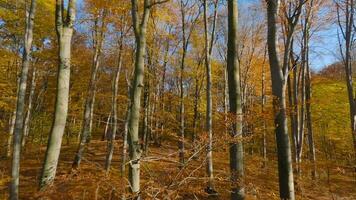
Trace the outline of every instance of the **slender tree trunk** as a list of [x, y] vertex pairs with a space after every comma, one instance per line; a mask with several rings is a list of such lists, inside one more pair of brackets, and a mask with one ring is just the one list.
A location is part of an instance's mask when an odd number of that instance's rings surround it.
[[304, 46], [305, 49], [303, 53], [305, 53], [305, 96], [306, 106], [305, 104], [306, 114], [305, 118], [306, 120], [307, 134], [309, 150], [309, 159], [313, 166], [312, 173], [311, 172], [312, 179], [316, 179], [316, 158], [315, 153], [314, 138], [312, 126], [311, 102], [312, 92], [311, 78], [311, 74], [309, 62], [309, 48], [310, 32], [311, 26], [310, 19], [313, 15], [313, 10], [314, 0], [310, 0], [308, 3], [309, 6], [305, 9], [306, 14], [304, 18], [303, 30], [303, 36], [302, 38]]
[[306, 69], [305, 71], [306, 65], [306, 44], [302, 44], [302, 53], [301, 57], [302, 57], [301, 63], [302, 61], [300, 72], [300, 79], [301, 83], [300, 88], [300, 96], [299, 96], [301, 101], [299, 111], [299, 119], [298, 138], [297, 155], [296, 153], [297, 161], [297, 170], [300, 175], [301, 171], [301, 167], [302, 157], [304, 142], [304, 134], [305, 122], [304, 124], [305, 118], [305, 101], [306, 97], [305, 84]]
[[206, 107], [206, 131], [208, 134], [207, 157], [207, 164], [206, 169], [209, 180], [208, 183], [207, 190], [209, 194], [215, 194], [216, 192], [214, 189], [213, 162], [212, 149], [213, 144], [212, 121], [212, 111], [213, 107], [212, 102], [212, 86], [211, 61], [210, 61], [213, 48], [215, 33], [215, 29], [217, 14], [217, 2], [215, 2], [214, 15], [212, 28], [211, 39], [209, 42], [209, 33], [208, 11], [208, 7], [207, 0], [203, 0], [204, 14], [204, 27], [205, 49], [205, 58], [206, 78], [207, 76], [206, 83], [206, 101], [207, 99]]
[[107, 135], [110, 127], [112, 114], [111, 111], [107, 119], [105, 126], [104, 132], [102, 136], [102, 139], [100, 140], [105, 141], [103, 140], [108, 139], [107, 136]]
[[[90, 106], [90, 110], [89, 125], [89, 129], [88, 136], [86, 140], [87, 145], [90, 141], [92, 137], [92, 132], [94, 116], [94, 110], [96, 94], [97, 91], [95, 86], [94, 89], [92, 99]], [[98, 128], [100, 123], [97, 123], [97, 128]]]
[[[143, 143], [142, 146], [143, 152], [145, 155], [146, 151], [146, 147], [148, 139], [148, 126], [149, 108], [149, 100], [150, 96], [149, 92], [149, 88], [150, 82], [149, 84], [149, 79], [150, 78], [146, 79], [146, 83], [144, 87], [144, 96], [143, 109], [144, 107], [143, 121], [141, 135], [142, 133], [142, 138], [141, 138]], [[146, 78], [150, 76], [148, 74]]]
[[184, 99], [184, 95], [183, 78], [184, 68], [185, 62], [186, 50], [183, 50], [180, 73], [179, 81], [180, 93], [179, 98], [180, 96], [179, 105], [180, 103], [179, 110], [179, 135], [179, 139], [178, 143], [179, 151], [179, 157], [180, 167], [184, 166], [185, 160], [184, 156], [185, 148], [184, 142], [185, 132], [185, 118]]
[[56, 2], [56, 24], [59, 49], [59, 59], [57, 83], [57, 90], [55, 108], [54, 117], [51, 130], [48, 141], [40, 182], [40, 188], [43, 188], [53, 182], [56, 172], [60, 152], [62, 140], [67, 118], [69, 94], [70, 76], [71, 45], [71, 41], [73, 32], [73, 26], [75, 18], [76, 6], [76, 0], [70, 0], [68, 3], [67, 15], [66, 19], [62, 18], [63, 8], [62, 1], [58, 0]]
[[130, 110], [128, 109], [130, 109], [130, 105], [128, 103], [128, 106], [126, 116], [126, 120], [124, 129], [123, 142], [122, 157], [121, 172], [121, 176], [124, 177], [126, 165], [127, 149], [128, 144], [127, 142], [128, 136], [127, 132], [128, 134], [128, 122]]
[[230, 165], [232, 186], [231, 195], [231, 199], [234, 200], [245, 199], [244, 184], [244, 164], [243, 166], [244, 157], [242, 137], [242, 123], [243, 125], [242, 116], [242, 99], [240, 80], [240, 72], [238, 64], [237, 53], [237, 29], [238, 5], [236, 0], [228, 0], [228, 40], [227, 59], [228, 87], [229, 93], [230, 115], [233, 117], [232, 126], [230, 129], [233, 142], [230, 143]]
[[[347, 88], [349, 103], [350, 116], [351, 126], [351, 130], [353, 141], [355, 160], [356, 158], [356, 99], [354, 94], [353, 81], [352, 61], [351, 54], [352, 49], [354, 41], [353, 31], [355, 26], [354, 17], [355, 12], [354, 5], [355, 4], [354, 0], [346, 0], [337, 4], [338, 24], [342, 36], [339, 36], [339, 44], [345, 70], [345, 79]], [[343, 48], [340, 37], [344, 40], [345, 45]], [[339, 12], [344, 12], [344, 19], [340, 19], [342, 14]], [[356, 172], [356, 167], [355, 170]]]
[[164, 124], [165, 120], [163, 116], [165, 111], [165, 101], [164, 103], [165, 97], [165, 88], [166, 74], [166, 70], [168, 62], [169, 44], [169, 40], [167, 39], [165, 54], [164, 59], [162, 76], [161, 81], [160, 90], [159, 94], [160, 94], [159, 100], [160, 98], [160, 109], [162, 113], [162, 114], [159, 119], [159, 126], [160, 131], [157, 132], [155, 134], [154, 140], [157, 145], [160, 145], [159, 136], [158, 137], [158, 132], [162, 135], [164, 131]]
[[[311, 104], [311, 75], [309, 67], [309, 63], [307, 61], [306, 66], [306, 119], [308, 134], [309, 154], [309, 160], [312, 162], [313, 166], [312, 177], [313, 179], [316, 178], [316, 159], [314, 142], [314, 138], [312, 126]], [[308, 52], [307, 55], [308, 57]]]
[[31, 4], [29, 10], [26, 7], [26, 23], [24, 40], [25, 44], [24, 45], [24, 49], [22, 61], [22, 67], [21, 71], [19, 87], [17, 97], [16, 115], [14, 132], [13, 143], [12, 171], [11, 174], [10, 197], [11, 200], [17, 200], [19, 197], [19, 188], [18, 190], [19, 182], [20, 164], [21, 142], [23, 134], [23, 130], [25, 106], [25, 102], [27, 83], [28, 72], [30, 63], [30, 57], [32, 45], [33, 38], [34, 16], [35, 18], [36, 0], [31, 0]]
[[89, 142], [91, 137], [92, 121], [95, 98], [96, 83], [97, 74], [100, 64], [99, 60], [101, 55], [103, 41], [104, 41], [105, 16], [105, 10], [103, 10], [101, 14], [101, 25], [99, 25], [99, 17], [95, 18], [94, 37], [93, 41], [94, 43], [94, 52], [90, 80], [87, 91], [87, 97], [85, 103], [84, 111], [83, 116], [83, 121], [80, 140], [77, 151], [72, 166], [73, 170], [79, 168], [80, 164], [85, 148], [86, 144]]
[[262, 146], [263, 164], [264, 169], [267, 165], [267, 141], [266, 134], [267, 128], [265, 116], [264, 114], [265, 114], [266, 97], [265, 78], [265, 61], [267, 50], [266, 48], [263, 62], [262, 67], [262, 76], [261, 81], [262, 79], [261, 86], [261, 110], [263, 117], [263, 126], [263, 131]]
[[185, 62], [188, 44], [189, 43], [186, 38], [186, 33], [185, 12], [185, 3], [181, 0], [180, 4], [181, 8], [180, 7], [181, 11], [182, 33], [182, 38], [183, 36], [182, 43], [183, 41], [182, 48], [183, 52], [182, 53], [180, 70], [179, 77], [179, 93], [180, 91], [179, 98], [179, 133], [178, 135], [179, 139], [178, 143], [179, 153], [179, 157], [180, 167], [183, 167], [185, 163], [184, 152], [185, 154], [184, 136], [185, 138], [185, 118], [184, 97], [184, 86], [183, 79], [185, 66]]
[[192, 140], [194, 152], [194, 154], [197, 150], [197, 145], [198, 147], [197, 140], [197, 127], [199, 119], [199, 109], [198, 111], [200, 97], [199, 84], [199, 79], [197, 76], [195, 79], [195, 84], [194, 101], [194, 108], [193, 123], [193, 127]]
[[229, 103], [229, 95], [228, 84], [228, 80], [227, 67], [225, 67], [224, 72], [224, 81], [225, 79], [224, 84], [224, 118], [225, 126], [225, 130], [226, 136], [229, 132], [229, 127], [227, 126], [228, 122]]
[[[128, 122], [130, 118], [129, 114], [130, 114], [131, 103], [130, 100], [130, 92], [131, 88], [130, 87], [130, 83], [128, 77], [126, 77], [127, 82], [127, 92], [128, 100], [127, 105], [126, 118], [124, 130], [123, 141], [122, 157], [121, 172], [121, 176], [124, 177], [126, 168], [127, 153], [128, 139]], [[127, 76], [127, 70], [126, 72], [126, 76]]]
[[140, 194], [140, 168], [141, 150], [139, 140], [139, 130], [140, 108], [142, 88], [144, 87], [144, 60], [146, 49], [146, 30], [149, 17], [150, 14], [151, 2], [150, 0], [144, 0], [144, 9], [141, 21], [139, 20], [138, 5], [137, 0], [131, 0], [132, 6], [132, 18], [135, 36], [136, 49], [135, 58], [135, 62], [134, 75], [131, 86], [130, 99], [131, 103], [130, 108], [128, 124], [129, 148], [130, 161], [129, 170], [129, 176], [130, 188], [136, 199], [141, 199]]
[[[280, 193], [280, 198], [283, 199], [295, 200], [294, 191], [293, 173], [292, 164], [292, 160], [290, 144], [288, 131], [288, 127], [286, 111], [286, 83], [284, 75], [278, 59], [277, 46], [276, 34], [277, 30], [276, 23], [276, 19], [278, 15], [279, 3], [281, 2], [278, 0], [268, 0], [267, 3], [268, 42], [268, 47], [270, 67], [272, 82], [272, 93], [274, 96], [273, 102], [275, 122], [275, 131], [277, 144], [278, 158], [279, 185]], [[288, 62], [289, 59], [284, 59]], [[289, 52], [287, 48], [287, 55]], [[284, 65], [286, 64], [284, 61]]]
[[117, 123], [118, 119], [117, 118], [117, 102], [118, 90], [120, 75], [122, 67], [122, 39], [121, 37], [120, 42], [118, 64], [118, 69], [117, 69], [113, 80], [112, 89], [112, 111], [111, 111], [113, 115], [112, 120], [112, 133], [108, 139], [107, 152], [106, 158], [105, 169], [107, 173], [109, 172], [113, 154], [114, 150], [114, 146], [117, 129]]
[[[7, 144], [7, 157], [10, 157], [12, 153], [12, 151], [13, 145], [12, 147], [13, 141], [13, 136], [15, 128], [16, 115], [17, 109], [17, 105], [16, 103], [15, 108], [11, 116], [9, 127], [9, 132]], [[16, 94], [18, 94], [20, 82], [20, 78], [17, 78], [16, 90]], [[17, 100], [16, 101], [17, 103]]]
[[26, 142], [27, 141], [25, 141], [29, 134], [30, 128], [30, 123], [32, 111], [33, 101], [33, 99], [36, 87], [36, 69], [34, 65], [33, 67], [31, 85], [28, 103], [28, 107], [24, 124], [23, 132], [24, 132], [22, 140], [22, 146], [24, 146]]

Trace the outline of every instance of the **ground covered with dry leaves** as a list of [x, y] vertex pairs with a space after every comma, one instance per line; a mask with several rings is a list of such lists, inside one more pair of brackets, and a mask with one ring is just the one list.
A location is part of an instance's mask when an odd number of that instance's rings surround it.
[[[86, 152], [79, 171], [71, 171], [71, 166], [76, 147], [74, 143], [68, 146], [64, 145], [61, 152], [59, 166], [54, 184], [44, 191], [38, 191], [38, 181], [46, 146], [41, 147], [28, 145], [23, 152], [21, 167], [20, 190], [20, 199], [84, 199], [121, 199], [128, 189], [128, 182], [126, 177], [120, 177], [121, 142], [117, 144], [110, 174], [106, 175], [104, 170], [106, 146], [106, 141], [92, 141]], [[214, 165], [215, 185], [219, 196], [208, 196], [204, 190], [206, 185], [204, 155], [203, 151], [197, 158], [187, 157], [187, 163], [185, 167], [179, 169], [176, 143], [164, 143], [161, 147], [150, 146], [148, 155], [143, 158], [141, 169], [142, 179], [141, 183], [143, 199], [182, 199], [186, 200], [203, 199], [229, 199], [229, 174], [228, 151], [226, 147], [214, 151]], [[356, 199], [356, 176], [352, 170], [338, 166], [337, 163], [322, 164], [318, 163], [318, 174], [316, 180], [312, 180], [308, 164], [303, 165], [301, 175], [295, 179], [297, 199], [314, 199], [321, 200], [326, 199], [341, 200]], [[262, 168], [262, 160], [260, 156], [247, 153], [245, 157], [245, 166], [247, 199], [278, 199], [278, 183], [277, 164], [275, 160], [269, 160], [266, 167]], [[11, 163], [9, 159], [2, 158], [0, 162], [0, 199], [8, 199], [8, 186]], [[129, 193], [126, 192], [126, 198], [130, 199]], [[268, 157], [276, 157], [272, 155]]]

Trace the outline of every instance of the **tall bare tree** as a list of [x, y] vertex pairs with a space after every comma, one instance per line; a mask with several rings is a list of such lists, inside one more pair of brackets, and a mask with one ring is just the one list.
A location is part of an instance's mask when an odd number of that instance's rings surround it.
[[22, 61], [22, 66], [18, 89], [17, 99], [16, 114], [14, 130], [13, 145], [12, 169], [11, 174], [10, 197], [11, 200], [17, 200], [19, 197], [19, 192], [18, 188], [19, 184], [20, 159], [21, 147], [23, 132], [24, 119], [25, 107], [25, 102], [27, 83], [28, 71], [29, 71], [31, 51], [33, 39], [33, 33], [34, 23], [36, 4], [36, 0], [31, 0], [29, 8], [26, 7], [26, 20], [24, 39], [24, 47]]
[[94, 20], [93, 41], [93, 48], [94, 52], [93, 56], [90, 81], [87, 90], [87, 96], [84, 109], [82, 127], [80, 136], [80, 140], [77, 151], [71, 168], [79, 168], [80, 164], [85, 147], [89, 140], [91, 136], [91, 128], [94, 106], [97, 74], [100, 64], [100, 57], [102, 53], [102, 48], [104, 40], [106, 24], [107, 9], [105, 8], [100, 9], [98, 15], [97, 13]]
[[229, 114], [231, 115], [232, 119], [230, 130], [230, 134], [233, 140], [230, 144], [230, 165], [232, 186], [231, 195], [231, 199], [236, 200], [243, 199], [245, 198], [244, 183], [244, 157], [242, 137], [242, 98], [240, 76], [240, 71], [238, 63], [237, 53], [238, 9], [238, 4], [237, 0], [228, 0], [228, 32], [227, 55], [227, 70], [229, 98]]
[[60, 152], [63, 134], [65, 128], [68, 111], [69, 90], [70, 80], [71, 42], [73, 33], [73, 29], [76, 13], [76, 0], [69, 0], [67, 7], [66, 17], [65, 14], [63, 0], [56, 0], [55, 20], [57, 36], [59, 48], [59, 57], [57, 81], [57, 90], [55, 108], [54, 117], [47, 145], [47, 148], [40, 181], [40, 188], [43, 188], [54, 181], [55, 176]]
[[[286, 32], [282, 66], [280, 64], [277, 46], [278, 46], [277, 39], [277, 20], [280, 7], [280, 0], [266, 0], [267, 4], [267, 26], [268, 24], [267, 37], [268, 51], [272, 86], [274, 117], [276, 140], [277, 144], [278, 158], [279, 186], [281, 199], [288, 199], [295, 200], [294, 188], [294, 184], [291, 149], [290, 141], [288, 131], [288, 126], [286, 110], [286, 89], [289, 72], [290, 57], [290, 53], [295, 27], [298, 22], [302, 7], [305, 2], [304, 0], [294, 1], [295, 2], [288, 1], [290, 6], [284, 6], [283, 9], [288, 24]], [[293, 12], [289, 12], [294, 7]]]
[[[212, 150], [213, 146], [212, 118], [212, 82], [211, 78], [212, 74], [211, 69], [211, 57], [215, 38], [215, 34], [216, 24], [218, 13], [218, 0], [214, 0], [213, 18], [211, 31], [209, 27], [208, 14], [209, 6], [207, 0], [203, 0], [204, 14], [204, 30], [205, 52], [205, 58], [206, 78], [207, 76], [206, 83], [206, 102], [207, 100], [206, 107], [206, 130], [209, 139], [207, 147], [207, 164], [206, 168], [208, 177], [209, 179], [207, 189], [208, 193], [217, 193], [214, 189], [213, 162]], [[210, 39], [209, 37], [210, 34]]]
[[352, 57], [351, 53], [354, 47], [355, 31], [356, 33], [355, 26], [355, 21], [354, 17], [355, 13], [355, 0], [335, 0], [337, 11], [337, 20], [339, 28], [338, 35], [338, 39], [340, 48], [340, 52], [345, 71], [345, 77], [349, 102], [350, 117], [351, 123], [351, 130], [353, 141], [354, 153], [356, 159], [356, 99], [355, 92], [353, 86], [353, 76], [352, 61]]

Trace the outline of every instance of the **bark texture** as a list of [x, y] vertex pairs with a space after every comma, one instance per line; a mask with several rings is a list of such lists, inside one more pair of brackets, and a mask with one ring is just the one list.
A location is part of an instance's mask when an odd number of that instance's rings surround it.
[[245, 198], [244, 183], [244, 158], [242, 136], [242, 103], [240, 79], [240, 73], [237, 56], [237, 47], [238, 11], [238, 7], [237, 0], [228, 0], [228, 29], [227, 64], [228, 85], [229, 97], [229, 113], [232, 119], [230, 130], [230, 134], [232, 137], [233, 142], [230, 143], [230, 165], [232, 186], [231, 195], [231, 200], [239, 200]]
[[[277, 143], [278, 163], [280, 198], [293, 200], [295, 199], [294, 190], [294, 185], [292, 163], [292, 159], [290, 143], [288, 132], [288, 127], [286, 111], [286, 78], [280, 65], [279, 62], [277, 50], [277, 42], [276, 37], [277, 29], [276, 22], [278, 14], [280, 0], [267, 0], [267, 15], [268, 31], [267, 36], [268, 50], [272, 83], [273, 104], [274, 110], [274, 118], [276, 139]], [[284, 59], [284, 64], [289, 61], [285, 52]], [[287, 48], [287, 55], [289, 52]]]
[[73, 33], [73, 28], [76, 12], [76, 0], [69, 0], [68, 4], [67, 15], [66, 17], [62, 16], [64, 12], [63, 2], [60, 0], [56, 0], [56, 17], [55, 21], [59, 48], [59, 60], [57, 80], [57, 88], [54, 117], [47, 145], [46, 153], [41, 175], [40, 184], [40, 188], [43, 188], [50, 184], [54, 180], [55, 176], [60, 152], [62, 140], [67, 118], [70, 82], [70, 71], [71, 49], [71, 41]]
[[24, 42], [24, 49], [22, 61], [22, 66], [18, 91], [17, 98], [16, 114], [14, 130], [13, 137], [13, 149], [11, 177], [10, 190], [10, 200], [17, 200], [19, 197], [19, 190], [18, 188], [19, 184], [20, 162], [21, 146], [23, 133], [23, 129], [25, 109], [25, 101], [27, 85], [27, 80], [30, 63], [30, 57], [32, 45], [33, 37], [34, 20], [35, 14], [36, 4], [36, 0], [31, 0], [30, 9], [26, 8], [26, 20]]

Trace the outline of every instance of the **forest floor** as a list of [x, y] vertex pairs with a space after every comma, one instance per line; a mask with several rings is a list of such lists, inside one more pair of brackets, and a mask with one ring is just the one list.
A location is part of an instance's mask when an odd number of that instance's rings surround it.
[[[81, 164], [80, 170], [74, 172], [70, 170], [76, 146], [74, 143], [70, 145], [63, 145], [56, 177], [54, 184], [42, 192], [38, 191], [38, 181], [46, 146], [34, 146], [28, 145], [23, 152], [21, 167], [20, 190], [20, 199], [61, 199], [65, 200], [74, 199], [120, 199], [127, 184], [127, 177], [121, 178], [120, 173], [121, 144], [117, 144], [110, 174], [106, 175], [104, 170], [106, 141], [92, 140]], [[175, 143], [165, 143], [160, 147], [150, 146], [148, 156], [144, 157], [141, 166], [142, 180], [141, 184], [143, 199], [182, 199], [186, 200], [203, 199], [229, 199], [229, 176], [228, 149], [221, 149], [214, 152], [214, 164], [215, 186], [219, 196], [209, 196], [203, 191], [206, 185], [204, 156], [200, 155], [197, 159], [190, 159], [184, 168], [179, 169], [177, 163], [178, 157]], [[321, 200], [325, 199], [342, 200], [356, 199], [356, 178], [351, 169], [341, 168], [335, 162], [327, 166], [321, 165], [317, 166], [318, 174], [316, 180], [312, 180], [310, 175], [309, 166], [304, 166], [301, 175], [295, 179], [297, 199], [314, 199]], [[278, 199], [278, 178], [276, 160], [269, 160], [266, 167], [262, 169], [262, 161], [261, 156], [246, 154], [245, 159], [246, 189], [247, 199]], [[7, 199], [10, 168], [10, 160], [2, 158], [0, 162], [0, 199]]]

